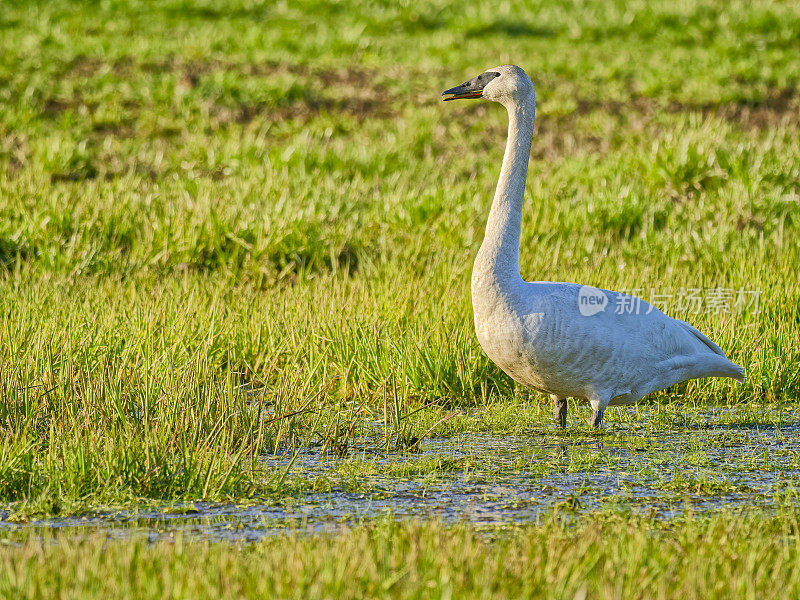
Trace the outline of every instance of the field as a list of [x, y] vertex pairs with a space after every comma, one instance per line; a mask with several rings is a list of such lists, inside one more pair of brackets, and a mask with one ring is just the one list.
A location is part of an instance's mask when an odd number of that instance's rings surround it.
[[[329, 597], [487, 597], [497, 594], [561, 597], [755, 597], [799, 587], [796, 486], [800, 472], [800, 60], [800, 8], [788, 1], [385, 2], [140, 1], [0, 2], [0, 542], [0, 593], [9, 597], [96, 594], [146, 597], [263, 594]], [[482, 102], [441, 103], [440, 92], [500, 63], [525, 67], [537, 89], [537, 120], [523, 216], [520, 267], [528, 280], [570, 281], [634, 293], [708, 333], [749, 375], [744, 385], [726, 380], [693, 381], [650, 396], [635, 408], [609, 408], [600, 434], [588, 429], [589, 405], [571, 403], [568, 430], [555, 431], [549, 398], [517, 387], [482, 354], [473, 333], [468, 281], [500, 167], [507, 119], [502, 107]], [[267, 525], [250, 528], [261, 541], [215, 534], [210, 511], [271, 506]], [[486, 518], [437, 505], [464, 482], [464, 507], [512, 493], [524, 510], [496, 502]], [[235, 529], [244, 517], [234, 510], [221, 519]], [[364, 547], [369, 564], [342, 560]], [[263, 568], [276, 569], [273, 580], [252, 580]], [[285, 547], [298, 554], [297, 563], [281, 561]], [[371, 508], [388, 497], [386, 512]], [[689, 567], [710, 560], [704, 572]]]

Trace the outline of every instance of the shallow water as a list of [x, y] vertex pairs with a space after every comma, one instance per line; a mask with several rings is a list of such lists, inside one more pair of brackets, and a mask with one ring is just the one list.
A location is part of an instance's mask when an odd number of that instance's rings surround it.
[[366, 448], [341, 459], [307, 448], [294, 457], [265, 457], [265, 467], [288, 469], [288, 476], [323, 481], [326, 491], [305, 493], [278, 501], [243, 506], [200, 503], [170, 509], [98, 514], [36, 521], [24, 525], [0, 520], [0, 531], [25, 528], [85, 528], [101, 530], [112, 536], [145, 535], [155, 539], [179, 532], [213, 538], [253, 540], [287, 530], [321, 531], [388, 515], [394, 518], [437, 518], [447, 522], [467, 521], [480, 528], [531, 521], [554, 509], [576, 514], [587, 511], [624, 509], [667, 519], [690, 511], [699, 512], [774, 505], [774, 498], [800, 482], [800, 411], [786, 409], [772, 424], [750, 423], [736, 416], [736, 409], [717, 409], [683, 419], [676, 413], [670, 425], [654, 433], [647, 425], [647, 415], [610, 425], [599, 436], [586, 432], [559, 437], [553, 433], [523, 437], [470, 434], [422, 441], [419, 453], [382, 454]]

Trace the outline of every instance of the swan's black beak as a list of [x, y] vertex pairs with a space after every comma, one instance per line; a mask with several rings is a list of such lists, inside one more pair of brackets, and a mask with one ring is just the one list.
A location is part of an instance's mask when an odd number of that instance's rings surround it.
[[482, 97], [483, 87], [477, 87], [473, 85], [474, 79], [457, 86], [456, 86], [445, 91], [442, 94], [444, 101], [459, 99], [466, 99], [478, 98]]
[[500, 76], [500, 73], [488, 71], [458, 86], [456, 86], [445, 91], [442, 94], [444, 101], [459, 99], [471, 99], [480, 98], [486, 85], [494, 78]]

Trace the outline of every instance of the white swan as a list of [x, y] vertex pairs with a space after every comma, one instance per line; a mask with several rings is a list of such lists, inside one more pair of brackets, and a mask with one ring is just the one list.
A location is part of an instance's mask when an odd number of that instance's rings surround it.
[[503, 104], [509, 114], [509, 131], [501, 172], [486, 226], [485, 236], [473, 266], [471, 289], [476, 335], [484, 351], [500, 368], [520, 384], [549, 393], [554, 401], [557, 426], [566, 427], [567, 396], [589, 400], [593, 409], [590, 425], [598, 428], [607, 405], [630, 404], [649, 393], [689, 379], [716, 376], [744, 380], [744, 369], [728, 360], [721, 348], [692, 326], [668, 316], [645, 302], [617, 292], [560, 282], [526, 282], [520, 277], [519, 260], [521, 213], [533, 132], [536, 99], [532, 82], [521, 68], [510, 64], [490, 69], [470, 81], [443, 92], [444, 99], [483, 98]]

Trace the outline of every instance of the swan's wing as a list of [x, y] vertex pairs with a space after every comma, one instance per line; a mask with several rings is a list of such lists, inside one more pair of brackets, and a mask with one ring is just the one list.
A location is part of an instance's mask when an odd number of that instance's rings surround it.
[[637, 310], [634, 314], [619, 314], [613, 311], [606, 315], [606, 326], [611, 330], [624, 331], [631, 343], [632, 350], [639, 352], [648, 359], [666, 361], [679, 358], [685, 359], [691, 362], [695, 360], [703, 361], [721, 359], [725, 362], [729, 362], [725, 353], [718, 345], [693, 326], [681, 320], [672, 318], [643, 300], [622, 293], [608, 291], [615, 301], [627, 306], [635, 306]]
[[701, 332], [691, 325], [681, 320], [672, 318], [674, 321], [684, 327], [716, 354], [726, 358], [728, 358], [721, 348]]
[[730, 362], [720, 348], [706, 336], [687, 323], [672, 318], [642, 300], [629, 295], [607, 290], [596, 290], [608, 296], [608, 305], [591, 315], [581, 310], [580, 299], [586, 287], [564, 283], [548, 284], [536, 282], [531, 289], [532, 306], [543, 315], [532, 340], [539, 363], [560, 376], [562, 381], [578, 382], [585, 387], [589, 385], [597, 390], [603, 388], [615, 394], [662, 388], [684, 379], [709, 375], [742, 376], [741, 368]]

